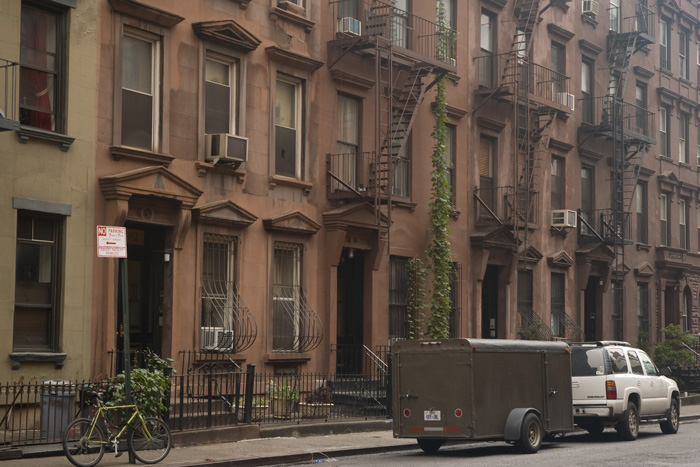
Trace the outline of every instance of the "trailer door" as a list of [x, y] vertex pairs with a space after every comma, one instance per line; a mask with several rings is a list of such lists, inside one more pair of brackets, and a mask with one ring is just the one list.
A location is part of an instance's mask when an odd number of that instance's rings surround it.
[[421, 346], [398, 354], [399, 361], [395, 363], [395, 372], [394, 405], [398, 410], [394, 415], [394, 432], [396, 436], [406, 437], [458, 438], [472, 435], [465, 430], [469, 423], [471, 412], [471, 399], [469, 353], [465, 351], [442, 350], [429, 346]]
[[545, 353], [546, 363], [546, 391], [545, 396], [547, 399], [546, 403], [547, 411], [546, 415], [547, 421], [545, 422], [547, 431], [567, 431], [573, 429], [572, 399], [572, 391], [569, 353], [565, 354]]

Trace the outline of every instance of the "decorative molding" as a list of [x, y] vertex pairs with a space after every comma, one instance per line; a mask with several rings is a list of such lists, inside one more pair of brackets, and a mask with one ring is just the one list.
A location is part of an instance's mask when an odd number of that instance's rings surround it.
[[[469, 111], [448, 105], [446, 105], [446, 113], [449, 118], [456, 119], [460, 119], [465, 116]], [[434, 112], [436, 106], [436, 102], [431, 102], [431, 108]]]
[[649, 265], [650, 264], [646, 262], [634, 269], [634, 272], [635, 276], [640, 277], [653, 277], [656, 273], [653, 268]]
[[586, 162], [593, 165], [597, 164], [601, 160], [605, 157], [605, 155], [596, 151], [591, 150], [583, 148], [579, 148], [578, 152], [580, 157]]
[[308, 196], [313, 187], [313, 183], [283, 176], [275, 175], [270, 177], [269, 189], [274, 190], [278, 185], [283, 186], [288, 186], [293, 188], [297, 188], [303, 190], [303, 195]]
[[221, 44], [236, 50], [239, 50], [246, 53], [256, 49], [261, 44], [261, 40], [233, 20], [228, 20], [200, 22], [191, 24], [196, 35], [201, 39]]
[[553, 35], [565, 42], [570, 41], [574, 36], [575, 38], [575, 33], [572, 32], [553, 23], [548, 23], [547, 28], [548, 32]]
[[659, 189], [660, 191], [673, 194], [678, 186], [679, 184], [679, 180], [674, 172], [668, 171], [658, 175], [657, 180], [659, 184]]
[[248, 6], [248, 4], [253, 0], [231, 0], [239, 4], [241, 10], [246, 10]]
[[566, 251], [561, 251], [553, 256], [547, 258], [547, 262], [551, 267], [564, 268], [568, 268], [574, 265], [574, 259], [570, 257]]
[[652, 169], [645, 167], [640, 167], [639, 172], [639, 176], [642, 177], [646, 178], [650, 177], [656, 173], [656, 171]]
[[591, 42], [584, 39], [580, 39], [578, 43], [579, 43], [579, 47], [581, 51], [591, 55], [598, 56], [603, 50], [603, 48], [594, 43]]
[[[290, 9], [285, 9], [280, 6], [287, 5], [297, 5], [286, 2], [281, 2], [280, 5], [271, 8], [270, 13], [270, 17], [273, 21], [277, 21], [279, 19], [292, 23], [304, 28], [306, 34], [310, 33], [312, 29], [315, 25], [314, 21], [310, 20]], [[302, 7], [301, 11], [304, 11]]]
[[247, 171], [239, 167], [235, 168], [227, 165], [215, 165], [211, 163], [203, 161], [195, 161], [194, 164], [198, 176], [203, 177], [207, 174], [206, 173], [212, 170], [219, 173], [224, 173], [236, 177], [238, 185], [246, 182]]
[[194, 219], [200, 223], [216, 224], [230, 226], [245, 228], [254, 223], [258, 217], [229, 200], [220, 200], [197, 207], [193, 209]]
[[543, 257], [542, 253], [538, 251], [534, 246], [530, 246], [523, 252], [518, 256], [518, 260], [526, 263], [535, 264], [539, 262]]
[[21, 352], [14, 352], [9, 354], [9, 358], [11, 362], [11, 366], [12, 370], [17, 370], [21, 369], [21, 364], [30, 362], [35, 363], [54, 363], [56, 369], [61, 369], [67, 356], [67, 353]]
[[139, 19], [167, 28], [171, 28], [184, 20], [186, 18], [161, 9], [132, 0], [108, 0], [109, 4], [115, 12]]
[[477, 117], [477, 125], [482, 128], [487, 129], [499, 133], [506, 127], [505, 123], [501, 122], [485, 117]]
[[270, 60], [287, 65], [291, 66], [291, 67], [311, 73], [319, 69], [324, 63], [302, 55], [279, 48], [275, 46], [268, 46], [265, 50]]
[[645, 79], [651, 79], [655, 74], [654, 72], [645, 68], [641, 66], [636, 66], [632, 68], [636, 76], [638, 76]]
[[44, 201], [20, 197], [13, 197], [12, 204], [13, 209], [17, 209], [54, 214], [65, 216], [72, 216], [72, 206], [69, 204]]
[[549, 147], [554, 150], [560, 152], [569, 153], [575, 146], [571, 144], [565, 142], [554, 138], [550, 138]]
[[507, 4], [507, 0], [482, 0], [482, 3], [486, 5], [490, 6], [498, 10], [502, 10], [506, 5]]
[[180, 201], [183, 209], [192, 209], [203, 192], [183, 179], [174, 174], [164, 167], [160, 166], [153, 166], [133, 170], [113, 175], [104, 176], [99, 179], [102, 193], [106, 200], [128, 200], [134, 195], [154, 196], [155, 197]]
[[166, 167], [176, 158], [169, 155], [161, 154], [150, 151], [128, 147], [116, 146], [110, 146], [110, 155], [113, 160], [119, 160], [123, 158], [144, 161], [150, 163], [160, 164]]
[[582, 13], [581, 18], [582, 23], [587, 23], [591, 25], [596, 30], [599, 24], [597, 20], [592, 16], [584, 14], [583, 15]]
[[276, 232], [289, 233], [308, 236], [315, 235], [321, 229], [321, 225], [314, 221], [312, 219], [298, 211], [292, 211], [264, 219], [263, 224], [266, 230]]
[[659, 87], [657, 91], [660, 103], [667, 105], [674, 105], [681, 97], [681, 95], [667, 88]]
[[27, 126], [21, 125], [19, 129], [16, 132], [20, 143], [25, 144], [31, 139], [34, 139], [58, 143], [61, 151], [67, 152], [76, 138], [57, 133]]
[[339, 69], [335, 69], [331, 71], [331, 77], [337, 82], [341, 84], [345, 84], [359, 88], [363, 90], [368, 90], [374, 87], [375, 81], [372, 79], [368, 79], [348, 72], [344, 70]]

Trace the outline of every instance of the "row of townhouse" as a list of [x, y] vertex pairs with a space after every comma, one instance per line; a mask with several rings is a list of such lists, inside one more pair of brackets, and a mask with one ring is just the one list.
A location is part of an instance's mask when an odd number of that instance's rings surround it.
[[[697, 3], [686, 0], [632, 1], [418, 0], [0, 0], [0, 162], [2, 169], [0, 249], [3, 283], [1, 297], [0, 379], [78, 379], [110, 374], [115, 353], [123, 351], [123, 299], [128, 301], [131, 353], [148, 348], [176, 360], [187, 350], [219, 352], [268, 372], [362, 372], [362, 352], [374, 351], [410, 334], [410, 258], [424, 258], [429, 241], [434, 82], [443, 77], [447, 84], [447, 159], [453, 206], [449, 225], [453, 264], [450, 329], [453, 336], [494, 338], [613, 339], [653, 343], [663, 338], [660, 329], [671, 322], [698, 333], [700, 256], [700, 14]], [[128, 259], [122, 262], [96, 255], [96, 226], [126, 226]], [[691, 68], [697, 51], [697, 77]], [[689, 156], [695, 143], [698, 162]], [[445, 22], [437, 20], [440, 2]]]

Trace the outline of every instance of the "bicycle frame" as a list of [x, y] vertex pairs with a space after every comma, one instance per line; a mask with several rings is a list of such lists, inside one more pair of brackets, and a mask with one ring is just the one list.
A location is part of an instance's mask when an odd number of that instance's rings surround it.
[[[135, 420], [139, 421], [147, 437], [151, 438], [151, 434], [148, 431], [144, 419], [136, 405], [106, 406], [99, 400], [97, 409], [92, 419], [92, 422], [90, 426], [90, 434], [98, 422], [98, 420], [103, 420], [106, 431], [107, 439], [104, 444], [114, 443], [121, 438]], [[120, 425], [121, 427], [119, 431], [113, 436], [110, 428], [110, 424], [106, 416], [107, 412], [108, 412], [120, 409], [128, 409], [132, 410], [132, 414], [128, 420]]]

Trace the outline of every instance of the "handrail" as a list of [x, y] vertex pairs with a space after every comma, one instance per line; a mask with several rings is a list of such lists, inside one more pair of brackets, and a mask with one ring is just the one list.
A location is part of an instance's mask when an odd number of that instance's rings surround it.
[[692, 348], [683, 342], [681, 342], [682, 345], [695, 354], [696, 358], [700, 358], [700, 353], [697, 352]]
[[363, 350], [364, 348], [365, 353], [369, 358], [385, 375], [388, 374], [388, 364], [386, 363], [378, 356], [373, 352], [365, 345], [363, 345]]

